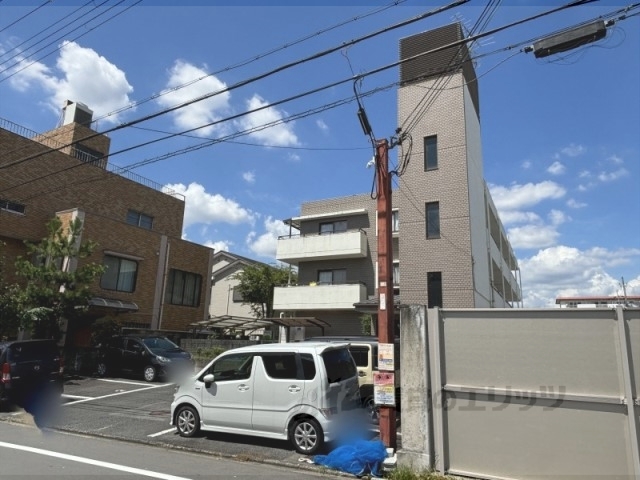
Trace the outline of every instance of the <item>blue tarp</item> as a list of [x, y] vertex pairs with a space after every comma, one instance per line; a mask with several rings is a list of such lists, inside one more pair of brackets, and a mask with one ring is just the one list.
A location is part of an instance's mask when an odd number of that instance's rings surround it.
[[387, 456], [386, 448], [383, 442], [379, 440], [355, 440], [355, 441], [339, 446], [326, 455], [316, 455], [313, 459], [315, 464], [338, 470], [358, 476], [368, 475], [370, 474], [376, 476], [380, 474], [382, 464]]

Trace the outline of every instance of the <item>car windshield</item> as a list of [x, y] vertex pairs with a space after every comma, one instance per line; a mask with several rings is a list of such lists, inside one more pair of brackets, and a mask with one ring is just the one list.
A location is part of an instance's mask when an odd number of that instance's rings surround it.
[[152, 337], [143, 339], [143, 343], [152, 350], [172, 350], [179, 349], [179, 347], [168, 339], [161, 337]]
[[54, 342], [44, 341], [37, 341], [32, 342], [20, 342], [12, 344], [9, 349], [11, 359], [14, 361], [27, 361], [38, 360], [49, 357], [55, 357], [58, 355], [57, 348]]

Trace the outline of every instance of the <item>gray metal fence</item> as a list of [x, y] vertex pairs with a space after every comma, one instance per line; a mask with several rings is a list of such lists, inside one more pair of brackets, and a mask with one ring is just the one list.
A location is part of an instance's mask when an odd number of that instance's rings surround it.
[[533, 479], [566, 476], [609, 478], [640, 478], [639, 424], [640, 412], [637, 387], [640, 383], [640, 309], [544, 309], [538, 310], [498, 309], [442, 310], [412, 306], [403, 308], [401, 320], [402, 392], [402, 448], [399, 452], [399, 463], [422, 467], [433, 467], [440, 472], [490, 479], [506, 478]]

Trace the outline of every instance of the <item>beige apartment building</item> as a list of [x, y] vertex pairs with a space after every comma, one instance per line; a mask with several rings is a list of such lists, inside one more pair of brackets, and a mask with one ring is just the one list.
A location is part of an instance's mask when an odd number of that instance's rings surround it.
[[[416, 60], [401, 64], [398, 94], [398, 122], [402, 143], [397, 148], [399, 166], [406, 166], [392, 193], [392, 220], [393, 281], [396, 304], [421, 304], [430, 307], [463, 308], [493, 308], [521, 306], [521, 289], [518, 263], [500, 220], [483, 175], [478, 82], [465, 45], [450, 47], [433, 54], [419, 55], [465, 38], [461, 24], [456, 23], [400, 40], [400, 58]], [[321, 319], [332, 325], [324, 333], [343, 335], [360, 334], [363, 313], [377, 314], [378, 302], [376, 201], [366, 194], [303, 203], [299, 216], [285, 221], [291, 225], [291, 234], [278, 240], [277, 259], [298, 267], [298, 285], [275, 288], [274, 308], [286, 316], [307, 316]]]
[[[0, 118], [0, 241], [5, 243], [6, 265], [12, 266], [16, 257], [26, 252], [24, 241], [36, 242], [46, 236], [46, 223], [56, 215], [64, 220], [77, 217], [83, 220], [82, 240], [97, 242], [96, 250], [86, 261], [104, 264], [108, 268], [92, 287], [93, 296], [87, 318], [76, 325], [70, 325], [67, 330], [67, 345], [88, 346], [91, 322], [99, 317], [114, 316], [123, 327], [179, 332], [189, 330], [189, 323], [207, 319], [211, 289], [212, 249], [181, 239], [185, 202], [183, 197], [133, 173], [119, 171], [108, 163], [110, 139], [91, 128], [92, 111], [80, 103], [68, 102], [63, 111], [62, 125], [51, 131], [40, 134]], [[15, 281], [9, 268], [6, 280]]]

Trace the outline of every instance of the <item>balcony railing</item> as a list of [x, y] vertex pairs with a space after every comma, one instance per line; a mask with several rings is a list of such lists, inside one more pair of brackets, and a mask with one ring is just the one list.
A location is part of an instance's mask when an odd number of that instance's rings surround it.
[[274, 291], [274, 310], [286, 311], [295, 310], [299, 311], [310, 310], [354, 310], [354, 303], [359, 303], [367, 299], [367, 290], [365, 285], [357, 283], [355, 284], [332, 284], [330, 285], [318, 284], [276, 287]]
[[[123, 177], [152, 189], [183, 200], [185, 199], [184, 195], [174, 191], [160, 184], [133, 172], [125, 167], [121, 167], [111, 164], [107, 164], [105, 159], [97, 157], [72, 146], [70, 155], [80, 160], [85, 163], [97, 166], [106, 170], [113, 174]], [[27, 128], [0, 117], [0, 128], [1, 128], [28, 139], [33, 140], [55, 150], [62, 149], [65, 145], [49, 137], [45, 136]]]
[[291, 236], [283, 236], [278, 239], [276, 258], [280, 261], [296, 264], [302, 261], [315, 260], [329, 260], [353, 258], [367, 258], [367, 236], [363, 230], [353, 230], [351, 231], [335, 233]]

